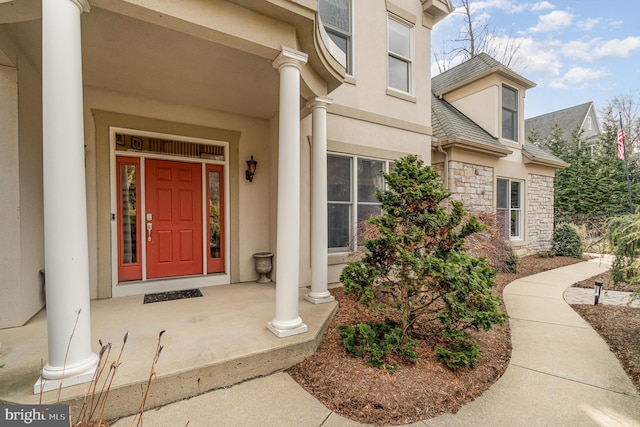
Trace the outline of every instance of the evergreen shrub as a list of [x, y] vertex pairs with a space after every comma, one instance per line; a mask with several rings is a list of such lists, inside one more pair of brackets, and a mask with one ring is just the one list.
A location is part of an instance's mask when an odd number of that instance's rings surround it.
[[[394, 169], [390, 174], [383, 173], [387, 189], [376, 194], [382, 205], [382, 214], [369, 219], [369, 223], [377, 228], [377, 233], [372, 233], [373, 238], [363, 240], [366, 250], [362, 259], [348, 263], [340, 276], [346, 292], [355, 294], [364, 305], [385, 311], [389, 318], [397, 319], [403, 339], [424, 335], [421, 331], [429, 330], [440, 341], [447, 342], [449, 353], [440, 351], [443, 360], [451, 367], [471, 366], [478, 354], [478, 349], [467, 330], [489, 330], [496, 324], [503, 324], [507, 316], [500, 309], [500, 298], [491, 293], [497, 271], [490, 266], [485, 258], [472, 256], [465, 247], [465, 239], [484, 228], [475, 217], [466, 215], [461, 202], [449, 200], [450, 194], [441, 183], [437, 171], [414, 156], [407, 156], [396, 161]], [[358, 348], [358, 335], [368, 337], [366, 343], [378, 336], [364, 327], [357, 326], [358, 331], [352, 333], [343, 327], [347, 346]], [[359, 351], [348, 351], [356, 356]], [[382, 353], [388, 350], [384, 345]]]
[[559, 256], [566, 256], [576, 258], [582, 258], [582, 247], [583, 243], [581, 238], [575, 227], [570, 224], [560, 224], [554, 231], [552, 241], [552, 251]]
[[338, 326], [338, 330], [343, 340], [343, 343], [348, 353], [354, 357], [361, 357], [367, 354], [369, 364], [374, 367], [390, 372], [395, 372], [398, 366], [396, 362], [387, 362], [388, 356], [394, 354], [403, 359], [414, 361], [418, 358], [415, 349], [418, 345], [417, 341], [407, 337], [403, 334], [402, 328], [397, 327], [396, 323], [389, 319], [385, 319], [385, 323], [358, 323], [353, 327], [349, 327], [344, 325]]

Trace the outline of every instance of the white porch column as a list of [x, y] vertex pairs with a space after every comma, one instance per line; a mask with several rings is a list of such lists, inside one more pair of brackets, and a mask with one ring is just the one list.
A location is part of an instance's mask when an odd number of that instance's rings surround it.
[[272, 64], [280, 72], [279, 115], [278, 182], [277, 218], [276, 287], [276, 300], [275, 317], [267, 326], [277, 337], [285, 337], [306, 332], [308, 328], [302, 321], [298, 314], [299, 284], [300, 222], [300, 69], [307, 61], [307, 54], [284, 48]]
[[46, 299], [48, 338], [48, 361], [34, 387], [34, 393], [39, 393], [42, 384], [43, 391], [59, 388], [61, 381], [68, 386], [91, 380], [99, 358], [91, 350], [89, 271], [86, 202], [82, 82], [80, 14], [89, 10], [88, 0], [47, 0], [42, 2], [42, 80], [43, 124], [43, 163]]
[[327, 257], [328, 233], [327, 182], [327, 108], [332, 102], [330, 98], [317, 97], [306, 105], [312, 109], [312, 159], [311, 206], [311, 292], [305, 295], [305, 300], [317, 304], [330, 302], [335, 300], [328, 290]]

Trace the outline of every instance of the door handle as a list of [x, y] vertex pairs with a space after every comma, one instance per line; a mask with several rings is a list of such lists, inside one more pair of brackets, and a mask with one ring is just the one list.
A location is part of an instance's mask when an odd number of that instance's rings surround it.
[[152, 227], [152, 223], [151, 222], [147, 222], [146, 226], [147, 230], [147, 238], [148, 242], [151, 242], [152, 239], [151, 238]]

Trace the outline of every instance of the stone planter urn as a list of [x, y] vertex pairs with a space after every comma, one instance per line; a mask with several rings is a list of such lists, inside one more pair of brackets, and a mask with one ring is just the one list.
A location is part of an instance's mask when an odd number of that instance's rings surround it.
[[260, 252], [253, 254], [255, 262], [255, 270], [260, 276], [256, 283], [271, 283], [270, 274], [273, 268], [272, 261], [274, 254], [269, 252]]

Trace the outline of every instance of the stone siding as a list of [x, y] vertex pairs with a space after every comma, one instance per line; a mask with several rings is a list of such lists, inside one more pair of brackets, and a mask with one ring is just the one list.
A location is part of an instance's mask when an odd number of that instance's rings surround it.
[[[528, 174], [525, 191], [526, 197], [524, 213], [527, 226], [526, 230], [525, 241], [515, 243], [513, 247], [515, 252], [519, 256], [525, 256], [550, 250], [554, 224], [554, 178], [535, 174]], [[495, 213], [494, 198], [494, 168], [455, 161], [449, 161], [449, 186], [453, 199], [463, 202], [466, 211], [472, 213]], [[432, 165], [443, 177], [444, 162]]]
[[465, 208], [468, 212], [481, 213], [479, 212], [488, 213], [494, 212], [493, 202], [494, 182], [494, 172], [492, 167], [483, 166], [454, 161], [449, 162], [449, 173], [450, 189], [453, 194], [452, 198], [463, 202]]
[[535, 174], [529, 174], [527, 182], [527, 199], [526, 203], [527, 227], [527, 250], [528, 254], [533, 254], [545, 251], [550, 250], [554, 226], [554, 178]]
[[430, 165], [437, 171], [437, 172], [439, 176], [438, 179], [438, 181], [444, 185], [444, 180], [443, 176], [444, 168], [444, 162], [440, 162], [440, 163]]

